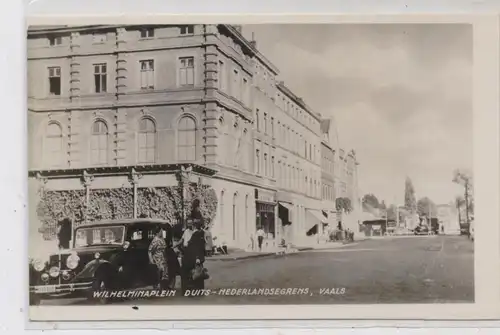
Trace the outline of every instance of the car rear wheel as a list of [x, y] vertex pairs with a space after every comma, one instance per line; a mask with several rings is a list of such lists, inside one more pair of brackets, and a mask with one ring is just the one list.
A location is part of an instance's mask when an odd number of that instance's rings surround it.
[[31, 306], [35, 306], [39, 305], [41, 300], [39, 296], [33, 293], [32, 292], [29, 296], [29, 305]]

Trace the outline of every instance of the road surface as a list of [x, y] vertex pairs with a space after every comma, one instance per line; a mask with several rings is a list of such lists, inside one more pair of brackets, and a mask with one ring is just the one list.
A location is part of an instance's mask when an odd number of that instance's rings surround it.
[[[365, 304], [380, 303], [462, 303], [474, 301], [474, 278], [473, 243], [464, 236], [410, 236], [408, 237], [391, 237], [368, 240], [335, 249], [306, 251], [295, 254], [277, 257], [230, 261], [213, 261], [205, 262], [211, 277], [206, 283], [206, 288], [210, 290], [210, 295], [201, 297], [183, 297], [179, 290], [175, 297], [128, 300], [114, 303], [135, 305], [154, 304], [164, 305], [193, 303], [200, 304], [334, 304], [357, 303]], [[295, 294], [265, 295], [247, 295], [255, 288], [297, 288]], [[60, 300], [56, 301], [44, 301], [41, 305], [68, 304], [88, 304], [81, 300]], [[247, 294], [231, 295], [230, 291], [220, 295], [221, 289], [247, 289]]]

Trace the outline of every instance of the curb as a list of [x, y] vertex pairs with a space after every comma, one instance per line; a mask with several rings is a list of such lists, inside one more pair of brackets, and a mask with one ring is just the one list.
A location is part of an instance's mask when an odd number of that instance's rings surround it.
[[[234, 261], [251, 259], [255, 259], [269, 257], [280, 257], [294, 255], [304, 251], [336, 249], [345, 247], [350, 245], [353, 243], [345, 244], [338, 246], [334, 246], [326, 248], [302, 247], [296, 248], [298, 252], [290, 253], [278, 254], [275, 252], [265, 252], [257, 254], [231, 257], [214, 259], [209, 257], [205, 258], [205, 261], [216, 262]], [[369, 239], [361, 239], [354, 242], [354, 243], [358, 243]]]
[[260, 258], [269, 257], [280, 257], [292, 255], [305, 251], [314, 250], [314, 248], [310, 247], [304, 247], [300, 248], [297, 248], [298, 252], [290, 253], [279, 254], [275, 252], [265, 252], [257, 254], [251, 255], [222, 258], [217, 259], [211, 258], [206, 258], [205, 261], [217, 262], [218, 261], [232, 261], [243, 260]]

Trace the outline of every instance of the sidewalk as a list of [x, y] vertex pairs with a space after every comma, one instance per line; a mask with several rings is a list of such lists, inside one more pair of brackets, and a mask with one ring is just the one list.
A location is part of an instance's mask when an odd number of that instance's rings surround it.
[[369, 239], [367, 238], [362, 238], [350, 243], [336, 242], [323, 243], [319, 244], [315, 244], [307, 246], [295, 246], [296, 252], [286, 253], [275, 251], [249, 252], [242, 250], [236, 250], [226, 255], [219, 254], [210, 257], [206, 257], [205, 261], [229, 261], [249, 259], [253, 259], [267, 257], [281, 257], [287, 255], [291, 255], [299, 253], [304, 251], [317, 250], [324, 250], [341, 248], [346, 246], [355, 245], [360, 242]]

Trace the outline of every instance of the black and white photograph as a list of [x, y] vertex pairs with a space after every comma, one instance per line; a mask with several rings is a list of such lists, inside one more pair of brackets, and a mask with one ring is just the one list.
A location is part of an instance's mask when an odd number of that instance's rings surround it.
[[238, 305], [471, 304], [475, 302], [474, 269], [473, 79], [473, 25], [461, 23], [214, 24], [146, 24], [139, 25], [31, 25], [27, 32], [28, 151], [29, 299], [30, 306], [103, 306]]

